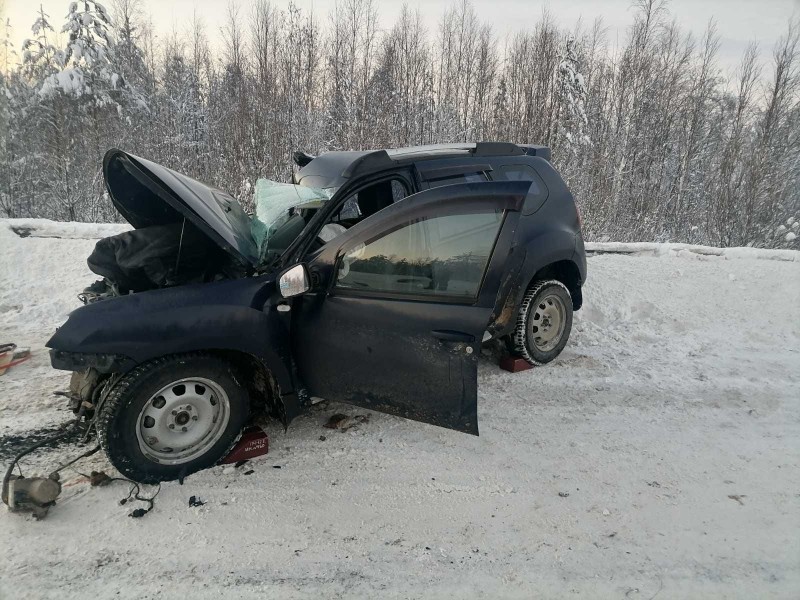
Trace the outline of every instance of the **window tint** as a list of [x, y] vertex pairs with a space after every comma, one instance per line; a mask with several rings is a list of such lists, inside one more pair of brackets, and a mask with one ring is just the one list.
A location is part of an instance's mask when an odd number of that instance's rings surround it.
[[502, 165], [498, 170], [505, 175], [506, 180], [519, 181], [530, 181], [532, 184], [530, 193], [540, 193], [542, 190], [541, 180], [534, 168], [529, 165], [521, 164], [515, 165]]
[[466, 173], [438, 179], [430, 180], [429, 185], [431, 188], [455, 184], [477, 182], [483, 182], [488, 180], [486, 174], [483, 172], [476, 172], [472, 173]]
[[405, 184], [400, 179], [391, 179], [377, 182], [350, 195], [344, 202], [337, 216], [331, 220], [335, 221], [353, 219], [357, 219], [368, 216], [408, 196], [408, 191]]
[[503, 211], [494, 211], [489, 213], [451, 215], [421, 219], [407, 224], [372, 241], [352, 249], [343, 258], [339, 266], [337, 286], [341, 288], [407, 294], [472, 298], [476, 297], [503, 219]]

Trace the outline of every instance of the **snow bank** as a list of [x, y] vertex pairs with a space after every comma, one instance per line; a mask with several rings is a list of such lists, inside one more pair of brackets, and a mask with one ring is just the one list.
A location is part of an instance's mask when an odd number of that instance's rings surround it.
[[[589, 242], [585, 244], [587, 252], [598, 254], [610, 253], [619, 254], [667, 256], [693, 255], [721, 257], [727, 259], [752, 259], [800, 262], [800, 251], [780, 249], [766, 249], [745, 247], [725, 248], [677, 243], [623, 242]], [[59, 222], [43, 219], [7, 219], [0, 219], [0, 227], [7, 227], [22, 237], [39, 237], [69, 239], [97, 239], [120, 233], [132, 227], [126, 223], [93, 223]]]
[[10, 230], [22, 237], [33, 237], [71, 239], [98, 239], [118, 234], [132, 228], [128, 223], [92, 223], [58, 222], [45, 219], [0, 219], [0, 226]]
[[774, 260], [793, 262], [800, 262], [800, 251], [780, 249], [767, 249], [744, 247], [723, 248], [707, 246], [677, 243], [660, 243], [638, 242], [629, 243], [613, 242], [587, 242], [585, 245], [587, 252], [599, 254], [604, 253], [627, 254], [651, 254], [656, 256], [690, 254], [705, 256], [714, 256], [729, 259], [751, 259]]

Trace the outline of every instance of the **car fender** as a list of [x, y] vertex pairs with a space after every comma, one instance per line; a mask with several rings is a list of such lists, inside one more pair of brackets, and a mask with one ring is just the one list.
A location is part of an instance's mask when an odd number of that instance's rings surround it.
[[495, 309], [495, 317], [488, 331], [494, 336], [508, 334], [515, 326], [517, 312], [529, 284], [537, 272], [551, 264], [565, 260], [574, 262], [575, 246], [575, 232], [565, 229], [545, 230], [514, 250], [515, 260], [510, 260], [506, 270], [508, 285], [502, 285]]
[[197, 351], [234, 351], [246, 353], [260, 360], [269, 371], [279, 387], [288, 421], [298, 413], [291, 367], [288, 318], [277, 311], [269, 297], [275, 285], [250, 279], [179, 287], [140, 293], [93, 303], [75, 310], [45, 345], [52, 348], [53, 367], [76, 370], [68, 364], [73, 356], [106, 357], [105, 372], [126, 373], [137, 365], [162, 356]]

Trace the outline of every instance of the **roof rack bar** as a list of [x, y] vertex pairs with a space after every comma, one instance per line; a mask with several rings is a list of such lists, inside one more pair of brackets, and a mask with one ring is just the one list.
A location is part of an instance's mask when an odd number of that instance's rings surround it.
[[385, 150], [378, 150], [364, 155], [354, 161], [353, 163], [346, 167], [342, 173], [342, 177], [347, 178], [351, 178], [358, 172], [362, 170], [373, 171], [390, 167], [395, 164]]
[[514, 143], [506, 142], [477, 142], [473, 152], [474, 156], [504, 156], [523, 155], [525, 154], [524, 150]]

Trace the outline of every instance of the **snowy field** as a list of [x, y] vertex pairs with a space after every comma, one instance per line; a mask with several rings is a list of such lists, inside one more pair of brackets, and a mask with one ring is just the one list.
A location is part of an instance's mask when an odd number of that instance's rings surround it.
[[[576, 316], [572, 340], [556, 363], [514, 375], [501, 371], [488, 353], [480, 364], [479, 399], [480, 438], [379, 414], [345, 433], [321, 427], [335, 411], [357, 416], [368, 411], [324, 403], [283, 430], [270, 427], [271, 454], [238, 469], [218, 467], [162, 487], [153, 511], [140, 520], [126, 517], [133, 506], [117, 503], [128, 492], [125, 483], [94, 489], [76, 471], [66, 471], [63, 496], [44, 521], [0, 511], [0, 598], [9, 598], [418, 598], [797, 598], [800, 594], [800, 253], [713, 249], [683, 246], [606, 244], [590, 258], [585, 307]], [[0, 377], [0, 438], [64, 423], [71, 415], [51, 392], [67, 388], [68, 374], [51, 370], [43, 343], [78, 303], [75, 294], [94, 279], [84, 263], [97, 235], [113, 233], [116, 227], [0, 221], [0, 339], [32, 347], [33, 359]], [[77, 470], [111, 469], [99, 455], [76, 466]], [[30, 474], [59, 457], [53, 452], [26, 463]], [[193, 494], [206, 504], [189, 507]]]

